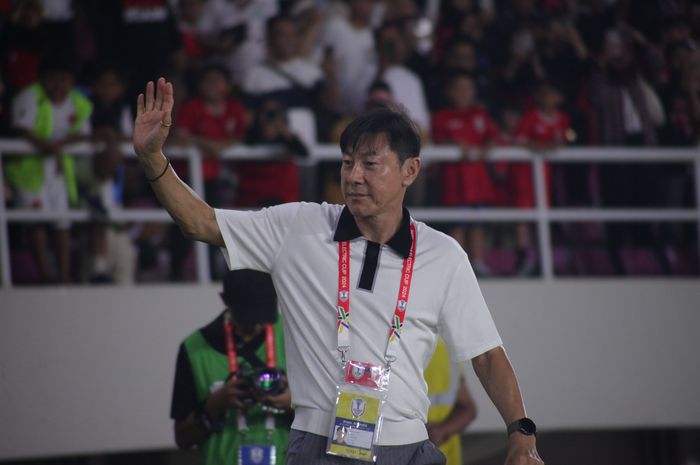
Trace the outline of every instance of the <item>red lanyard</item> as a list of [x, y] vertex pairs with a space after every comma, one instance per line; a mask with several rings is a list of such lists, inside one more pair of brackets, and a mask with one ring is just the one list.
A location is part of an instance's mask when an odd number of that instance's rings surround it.
[[[338, 346], [342, 353], [350, 346], [349, 336], [350, 328], [350, 245], [349, 241], [339, 241], [338, 274], [338, 298], [337, 302], [338, 336]], [[399, 291], [394, 313], [391, 319], [391, 327], [386, 355], [395, 358], [396, 353], [391, 344], [400, 339], [409, 297], [416, 251], [416, 238], [415, 225], [411, 223], [410, 228], [412, 243], [408, 258], [404, 258]]]
[[[235, 347], [233, 325], [227, 312], [225, 316], [224, 326], [226, 341], [226, 347], [228, 356], [229, 368], [230, 373], [237, 373], [239, 368], [238, 363], [238, 356]], [[267, 367], [276, 367], [274, 330], [272, 324], [265, 324], [266, 354]]]

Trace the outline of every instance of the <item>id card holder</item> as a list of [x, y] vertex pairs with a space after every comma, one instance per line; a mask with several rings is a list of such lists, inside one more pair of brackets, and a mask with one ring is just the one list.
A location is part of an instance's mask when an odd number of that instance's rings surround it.
[[277, 465], [277, 452], [273, 437], [273, 433], [275, 422], [273, 417], [269, 414], [265, 419], [266, 434], [264, 436], [259, 434], [251, 435], [244, 416], [238, 414], [238, 430], [241, 440], [238, 452], [238, 456], [237, 465]]
[[336, 404], [333, 420], [329, 432], [326, 453], [358, 460], [376, 462], [376, 444], [382, 424], [382, 409], [386, 401], [388, 385], [389, 371], [387, 367], [356, 361], [350, 361], [346, 364], [343, 382], [337, 387]]
[[276, 447], [273, 445], [257, 445], [243, 444], [239, 447], [238, 460], [238, 465], [276, 465]]

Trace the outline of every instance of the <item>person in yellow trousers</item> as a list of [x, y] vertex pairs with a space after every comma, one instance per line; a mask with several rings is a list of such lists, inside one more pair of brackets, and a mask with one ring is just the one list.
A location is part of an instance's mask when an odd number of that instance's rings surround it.
[[431, 405], [429, 410], [427, 427], [429, 438], [443, 453], [447, 457], [446, 465], [462, 465], [461, 434], [470, 423], [475, 419], [477, 411], [476, 406], [467, 387], [463, 374], [451, 360], [444, 342], [439, 339], [430, 363], [424, 372], [424, 376], [427, 383]]

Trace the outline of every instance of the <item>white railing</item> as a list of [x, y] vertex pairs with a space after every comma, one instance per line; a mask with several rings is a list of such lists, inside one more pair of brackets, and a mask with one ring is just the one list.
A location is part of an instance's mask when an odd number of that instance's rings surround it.
[[[422, 221], [435, 222], [531, 222], [537, 225], [538, 248], [543, 279], [550, 280], [554, 278], [550, 232], [551, 223], [559, 221], [674, 221], [697, 222], [700, 250], [700, 153], [697, 149], [588, 147], [584, 148], [566, 148], [554, 153], [537, 155], [523, 148], [500, 148], [493, 151], [490, 159], [494, 161], [532, 162], [535, 193], [535, 207], [531, 209], [486, 208], [482, 209], [458, 208], [411, 208], [412, 215]], [[559, 163], [590, 162], [658, 163], [663, 162], [693, 163], [695, 202], [694, 208], [653, 209], [649, 208], [620, 209], [598, 208], [552, 208], [548, 206], [545, 184], [545, 162]], [[88, 210], [72, 210], [63, 212], [22, 209], [6, 209], [4, 201], [0, 201], [0, 262], [2, 287], [11, 287], [10, 250], [8, 235], [8, 224], [14, 222], [39, 222], [63, 219], [79, 222], [90, 221]], [[204, 191], [199, 151], [194, 147], [168, 147], [168, 157], [187, 159], [189, 164], [190, 186], [203, 197]], [[128, 208], [110, 211], [110, 219], [116, 222], [171, 221], [165, 210]], [[264, 160], [275, 159], [280, 151], [274, 146], [251, 147], [237, 146], [224, 153], [224, 159], [249, 160]], [[432, 162], [455, 161], [462, 159], [458, 147], [428, 145], [421, 150], [424, 165]], [[318, 145], [310, 150], [310, 156], [298, 163], [312, 166], [321, 161], [338, 161], [340, 152], [335, 145]], [[195, 247], [198, 283], [210, 283], [207, 244], [197, 242]], [[0, 156], [33, 153], [32, 147], [23, 140], [0, 140]], [[68, 152], [82, 157], [94, 154], [97, 148], [84, 142], [67, 148]], [[126, 155], [135, 156], [130, 144], [124, 143], [122, 149]], [[0, 178], [4, 178], [0, 162]]]

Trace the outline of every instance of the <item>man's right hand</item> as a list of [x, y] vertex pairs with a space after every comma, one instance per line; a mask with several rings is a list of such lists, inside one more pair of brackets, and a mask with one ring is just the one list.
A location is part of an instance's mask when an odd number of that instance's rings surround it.
[[148, 82], [146, 89], [146, 94], [139, 94], [137, 101], [137, 115], [134, 126], [133, 137], [133, 144], [135, 152], [143, 159], [154, 156], [160, 153], [169, 133], [172, 122], [172, 110], [174, 101], [172, 83], [166, 82], [165, 78], [159, 78], [156, 90], [153, 82]]

